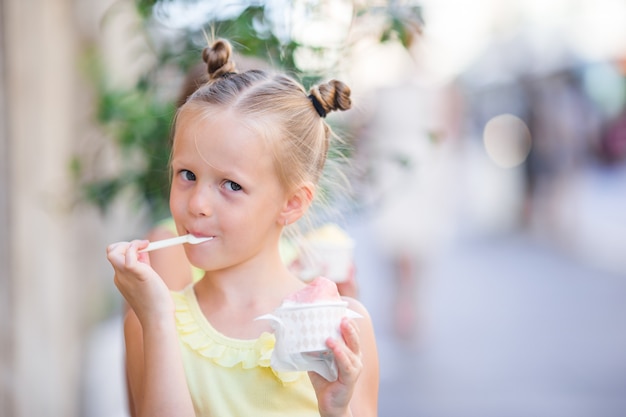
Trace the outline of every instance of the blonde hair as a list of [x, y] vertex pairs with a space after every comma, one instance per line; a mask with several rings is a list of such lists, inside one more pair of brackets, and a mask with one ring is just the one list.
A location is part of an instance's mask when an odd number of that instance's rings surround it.
[[351, 107], [350, 90], [348, 86], [337, 80], [314, 86], [307, 93], [302, 85], [288, 76], [263, 70], [249, 70], [238, 74], [235, 64], [232, 60], [232, 48], [229, 42], [219, 38], [211, 46], [204, 49], [202, 55], [208, 74], [208, 81], [189, 96], [185, 103], [179, 108], [179, 112], [189, 108], [200, 109], [207, 108], [232, 109], [242, 116], [242, 122], [251, 127], [270, 143], [273, 154], [275, 168], [280, 182], [286, 190], [291, 191], [306, 181], [318, 184], [324, 170], [331, 138], [335, 135], [323, 118], [326, 114], [336, 110], [346, 110]]

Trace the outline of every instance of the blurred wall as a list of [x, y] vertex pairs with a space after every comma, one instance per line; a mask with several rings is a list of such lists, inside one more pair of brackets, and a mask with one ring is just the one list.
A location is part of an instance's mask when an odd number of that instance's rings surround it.
[[4, 158], [2, 183], [5, 211], [3, 215], [3, 262], [2, 292], [8, 300], [2, 311], [3, 332], [2, 337], [3, 354], [2, 416], [76, 416], [76, 405], [79, 346], [79, 316], [74, 308], [76, 272], [76, 264], [67, 261], [72, 237], [68, 232], [71, 219], [63, 208], [63, 195], [71, 187], [67, 163], [72, 141], [77, 133], [74, 129], [77, 68], [76, 64], [77, 44], [72, 17], [72, 1], [10, 0], [2, 2], [3, 76], [4, 110], [3, 114]]
[[[7, 319], [0, 319], [0, 415], [11, 415], [10, 390], [9, 378], [10, 380], [12, 358], [9, 333], [10, 329], [9, 321], [11, 308], [11, 303], [9, 279], [9, 244], [8, 240], [9, 234], [8, 193], [8, 163], [9, 159], [6, 114], [5, 64], [4, 60], [5, 42], [4, 30], [0, 30], [0, 237], [0, 284], [0, 316]], [[4, 3], [0, 0], [0, 22], [4, 22]]]
[[[95, 123], [94, 94], [85, 63], [87, 53], [95, 48], [102, 55], [108, 71], [114, 74], [114, 83], [132, 83], [137, 63], [137, 44], [128, 40], [138, 33], [132, 1], [104, 0], [0, 0], [0, 417], [71, 417], [83, 415], [87, 388], [84, 382], [93, 365], [89, 360], [91, 335], [103, 319], [121, 319], [121, 299], [112, 282], [111, 268], [105, 257], [106, 243], [141, 236], [147, 228], [146, 217], [124, 198], [104, 215], [80, 199], [69, 164], [73, 157], [87, 155], [83, 162], [88, 164], [96, 159], [114, 170], [116, 166], [116, 153], [111, 151], [111, 143]], [[122, 367], [114, 364], [100, 364], [104, 367]]]

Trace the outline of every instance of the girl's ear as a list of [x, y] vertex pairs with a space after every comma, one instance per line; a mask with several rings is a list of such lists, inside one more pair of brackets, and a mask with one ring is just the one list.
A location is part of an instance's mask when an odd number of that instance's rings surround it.
[[306, 212], [310, 206], [314, 197], [315, 187], [312, 183], [307, 182], [302, 185], [292, 193], [281, 211], [279, 220], [281, 224], [285, 226], [293, 223], [300, 219]]

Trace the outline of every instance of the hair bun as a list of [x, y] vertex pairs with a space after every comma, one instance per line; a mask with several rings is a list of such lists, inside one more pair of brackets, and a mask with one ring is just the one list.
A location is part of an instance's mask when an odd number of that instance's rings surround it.
[[231, 60], [232, 52], [232, 48], [229, 42], [222, 39], [218, 39], [210, 46], [203, 49], [202, 58], [207, 65], [207, 70], [210, 82], [211, 81], [226, 74], [236, 72], [236, 68], [235, 63]]
[[351, 108], [351, 101], [350, 97], [351, 91], [349, 87], [341, 81], [336, 80], [332, 80], [326, 83], [314, 86], [311, 88], [310, 93], [317, 101], [322, 108], [325, 115], [326, 114], [338, 110], [344, 111]]

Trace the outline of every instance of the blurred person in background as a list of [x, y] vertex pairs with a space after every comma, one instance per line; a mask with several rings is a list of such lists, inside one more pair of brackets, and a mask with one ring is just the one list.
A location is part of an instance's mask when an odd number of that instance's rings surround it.
[[[459, 81], [464, 95], [467, 123], [466, 134], [489, 154], [486, 126], [491, 122], [505, 117], [514, 122], [498, 132], [498, 137], [491, 138], [493, 142], [499, 142], [509, 154], [519, 153], [514, 162], [499, 160], [491, 152], [489, 156], [494, 174], [499, 173], [502, 179], [509, 177], [507, 189], [517, 190], [516, 176], [520, 173], [521, 192], [511, 192], [511, 200], [521, 200], [515, 216], [510, 216], [510, 228], [520, 227], [542, 238], [549, 238], [561, 243], [567, 244], [574, 220], [571, 209], [563, 206], [569, 195], [574, 192], [576, 179], [581, 169], [590, 159], [591, 144], [598, 141], [602, 117], [585, 90], [583, 76], [585, 64], [559, 36], [546, 36], [546, 42], [540, 46], [532, 41], [538, 34], [527, 29], [518, 31], [506, 38], [492, 41], [463, 74]], [[526, 130], [528, 144], [519, 149], [515, 137], [520, 135], [520, 129]]]
[[412, 80], [376, 90], [370, 98], [371, 103], [356, 151], [357, 164], [362, 164], [374, 215], [371, 223], [384, 257], [390, 260], [394, 279], [391, 323], [398, 338], [410, 343], [418, 336], [420, 324], [418, 299], [420, 277], [428, 268], [431, 261], [441, 253], [456, 233], [458, 191], [455, 179], [458, 161], [455, 136], [458, 122], [457, 107], [459, 103], [453, 86], [434, 86], [425, 81]]

